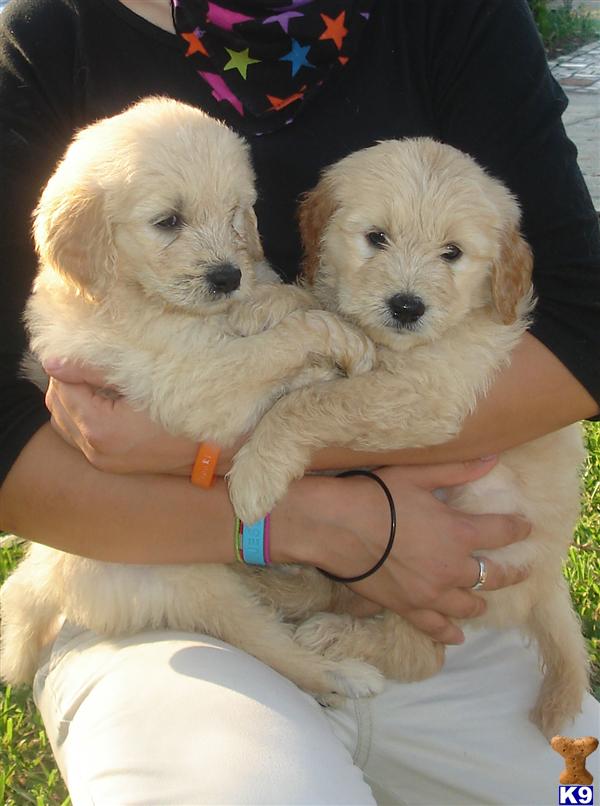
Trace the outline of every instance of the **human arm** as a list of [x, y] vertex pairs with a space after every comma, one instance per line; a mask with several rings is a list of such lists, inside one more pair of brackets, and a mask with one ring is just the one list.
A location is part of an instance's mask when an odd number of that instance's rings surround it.
[[[106, 561], [138, 563], [233, 562], [233, 515], [224, 480], [218, 480], [210, 491], [200, 491], [183, 478], [164, 476], [120, 476], [98, 471], [45, 424], [27, 444], [0, 489], [0, 526], [23, 536], [71, 552]], [[516, 516], [469, 516], [453, 511], [430, 494], [433, 487], [467, 481], [482, 476], [494, 462], [421, 469], [386, 469], [382, 473], [396, 500], [400, 523], [399, 536], [392, 555], [381, 571], [355, 586], [356, 591], [377, 604], [396, 610], [441, 641], [459, 642], [462, 634], [445, 616], [468, 617], [481, 613], [483, 601], [466, 589], [476, 580], [475, 561], [469, 556], [474, 548], [496, 547], [525, 537], [530, 527]], [[272, 515], [272, 559], [276, 562], [305, 562], [341, 575], [352, 575], [373, 565], [385, 546], [389, 526], [387, 513], [370, 480], [307, 477], [294, 483]], [[490, 563], [488, 588], [515, 583], [522, 578], [521, 572], [505, 572]]]
[[535, 439], [579, 420], [595, 417], [599, 411], [597, 402], [556, 356], [531, 334], [527, 334], [513, 354], [511, 365], [499, 373], [485, 398], [481, 399], [475, 412], [466, 419], [459, 435], [447, 443], [425, 448], [379, 453], [361, 453], [333, 447], [318, 452], [313, 458], [313, 470], [380, 465], [412, 464], [463, 461], [500, 453], [512, 447]]
[[[595, 416], [598, 412], [598, 404], [563, 364], [534, 336], [527, 334], [513, 355], [512, 364], [499, 373], [487, 396], [480, 401], [476, 410], [465, 422], [458, 437], [444, 444], [426, 448], [379, 452], [362, 452], [333, 447], [321, 450], [313, 456], [312, 470], [389, 465], [423, 464], [464, 461], [498, 453], [556, 430], [573, 422]], [[90, 387], [83, 383], [63, 383], [51, 398], [62, 427], [56, 424], [66, 438], [71, 438], [97, 467], [113, 472], [172, 472], [189, 475], [197, 446], [191, 442], [172, 437], [155, 426], [144, 413], [135, 412], [122, 400], [120, 411], [114, 411], [114, 402], [94, 396]], [[76, 381], [96, 379], [99, 384], [102, 378], [89, 370], [67, 368], [58, 371], [61, 377]], [[228, 470], [233, 450], [220, 457], [219, 471], [222, 475]]]

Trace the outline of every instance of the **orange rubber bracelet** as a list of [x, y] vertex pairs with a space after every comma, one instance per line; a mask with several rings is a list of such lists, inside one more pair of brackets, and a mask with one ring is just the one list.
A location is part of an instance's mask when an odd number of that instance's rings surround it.
[[191, 483], [205, 489], [210, 487], [213, 479], [218, 459], [221, 451], [218, 445], [210, 442], [201, 442], [199, 447], [191, 474]]

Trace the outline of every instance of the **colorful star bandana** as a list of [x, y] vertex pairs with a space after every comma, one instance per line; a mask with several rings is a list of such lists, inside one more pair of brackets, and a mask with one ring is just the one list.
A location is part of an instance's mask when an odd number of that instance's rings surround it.
[[265, 134], [290, 123], [327, 80], [346, 64], [355, 52], [375, 0], [218, 0], [171, 0], [175, 30], [184, 41], [185, 55], [218, 102], [222, 116], [248, 134]]

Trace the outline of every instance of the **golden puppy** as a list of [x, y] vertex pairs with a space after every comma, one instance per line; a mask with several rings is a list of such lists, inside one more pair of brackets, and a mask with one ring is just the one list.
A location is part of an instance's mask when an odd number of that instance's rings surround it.
[[[35, 216], [35, 235], [41, 266], [25, 313], [33, 351], [40, 360], [56, 355], [104, 368], [107, 381], [175, 434], [227, 445], [252, 428], [269, 405], [289, 390], [313, 380], [370, 369], [374, 353], [368, 339], [334, 315], [319, 309], [308, 292], [271, 281], [256, 285], [256, 270], [267, 276], [253, 212], [255, 189], [248, 147], [237, 135], [192, 107], [167, 99], [150, 99], [80, 132], [42, 194]], [[108, 635], [159, 627], [207, 632], [253, 654], [307, 690], [319, 694], [369, 695], [381, 687], [381, 674], [361, 661], [334, 662], [297, 645], [273, 608], [264, 607], [240, 575], [225, 565], [129, 566], [94, 561], [33, 544], [28, 556], [4, 586], [1, 595], [3, 625], [1, 664], [3, 677], [13, 683], [31, 681], [43, 647], [53, 639], [62, 619]]]
[[[352, 155], [325, 171], [317, 188], [303, 201], [300, 218], [306, 253], [305, 273], [322, 305], [361, 327], [377, 346], [377, 367], [364, 375], [298, 389], [275, 403], [236, 457], [230, 477], [230, 497], [241, 518], [253, 520], [270, 509], [293, 479], [303, 474], [314, 449], [331, 443], [371, 451], [444, 443], [458, 433], [465, 417], [473, 410], [525, 331], [531, 306], [531, 252], [519, 233], [520, 208], [505, 188], [459, 151], [428, 139], [385, 142]], [[471, 623], [496, 627], [519, 625], [538, 642], [546, 676], [532, 717], [548, 737], [579, 710], [587, 684], [586, 650], [561, 571], [579, 509], [579, 467], [584, 455], [579, 427], [573, 426], [506, 452], [486, 478], [446, 492], [449, 505], [473, 513], [523, 513], [535, 527], [527, 540], [485, 554], [500, 564], [531, 567], [531, 576], [518, 586], [484, 594], [488, 604], [485, 615]], [[391, 613], [362, 622], [325, 612], [299, 627], [295, 639], [331, 658], [360, 657], [379, 667], [388, 676], [410, 681], [436, 672], [444, 658], [441, 648]], [[278, 598], [271, 578], [268, 594], [297, 620], [318, 609], [331, 609], [332, 583], [310, 572], [300, 573], [298, 588], [304, 579], [310, 590], [293, 594], [294, 578], [280, 581], [287, 594]]]

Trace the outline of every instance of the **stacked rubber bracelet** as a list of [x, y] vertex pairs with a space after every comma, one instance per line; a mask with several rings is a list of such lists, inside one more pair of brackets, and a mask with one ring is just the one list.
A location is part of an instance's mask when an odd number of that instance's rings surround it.
[[234, 524], [234, 552], [237, 561], [248, 564], [264, 566], [270, 564], [270, 515], [266, 515], [263, 519], [251, 524], [246, 524], [236, 517]]
[[394, 543], [396, 531], [396, 512], [393, 498], [387, 486], [380, 477], [371, 471], [360, 469], [341, 472], [337, 477], [365, 476], [377, 482], [383, 490], [385, 494], [389, 505], [391, 522], [388, 542], [384, 551], [381, 557], [374, 566], [365, 572], [356, 576], [350, 577], [343, 577], [335, 575], [322, 569], [317, 569], [323, 574], [330, 579], [334, 581], [347, 584], [357, 582], [365, 579], [375, 573], [384, 563], [387, 559], [392, 549]]

